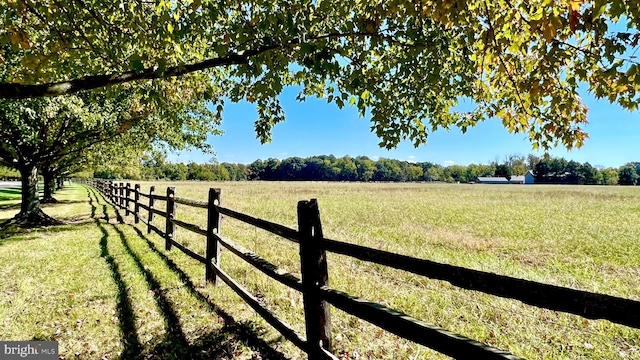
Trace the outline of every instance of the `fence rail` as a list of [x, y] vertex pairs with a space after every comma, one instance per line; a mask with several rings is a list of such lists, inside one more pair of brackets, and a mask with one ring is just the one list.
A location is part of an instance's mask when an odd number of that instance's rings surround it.
[[[433, 279], [444, 280], [458, 287], [506, 298], [512, 298], [533, 306], [574, 314], [591, 319], [604, 319], [640, 330], [640, 302], [608, 295], [583, 291], [520, 279], [421, 259], [330, 239], [323, 237], [317, 200], [299, 201], [298, 206], [298, 230], [222, 207], [220, 203], [221, 189], [210, 189], [208, 203], [175, 196], [175, 188], [167, 187], [166, 196], [155, 194], [155, 186], [150, 188], [149, 194], [142, 193], [138, 184], [133, 188], [128, 184], [92, 179], [76, 179], [75, 181], [95, 187], [116, 206], [134, 215], [136, 224], [139, 220], [146, 224], [149, 233], [153, 231], [165, 239], [166, 251], [174, 246], [192, 258], [204, 264], [206, 281], [216, 284], [218, 277], [238, 294], [241, 298], [286, 338], [309, 355], [310, 359], [332, 359], [330, 305], [376, 325], [383, 329], [457, 359], [522, 359], [515, 355], [429, 324], [393, 309], [331, 288], [327, 269], [326, 252], [331, 252], [390, 267]], [[303, 294], [306, 339], [264, 306], [234, 279], [221, 269], [219, 259], [221, 246], [273, 279]], [[262, 229], [299, 244], [302, 280], [220, 234], [221, 214]], [[176, 241], [176, 226], [204, 236], [206, 240], [206, 253], [203, 257]], [[208, 209], [207, 229], [176, 219], [177, 205]], [[154, 214], [166, 219], [164, 231], [153, 224]], [[154, 200], [166, 201], [166, 212], [154, 208]], [[141, 218], [140, 209], [147, 211], [147, 219]], [[147, 204], [140, 203], [141, 196], [149, 200]]]

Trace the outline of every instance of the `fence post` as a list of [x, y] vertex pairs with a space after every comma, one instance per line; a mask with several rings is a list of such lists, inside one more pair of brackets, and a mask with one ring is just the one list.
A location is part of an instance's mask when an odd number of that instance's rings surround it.
[[140, 184], [135, 184], [134, 189], [134, 222], [135, 224], [139, 223], [139, 214], [140, 206], [139, 208], [140, 192]]
[[300, 251], [303, 292], [304, 312], [307, 342], [307, 352], [310, 360], [327, 358], [322, 349], [323, 348], [330, 352], [332, 350], [330, 309], [329, 304], [319, 296], [318, 288], [329, 284], [326, 253], [321, 244], [323, 237], [318, 205], [316, 199], [298, 202], [298, 224], [300, 240]]
[[176, 205], [174, 201], [175, 191], [175, 187], [168, 187], [167, 190], [166, 210], [167, 216], [166, 215], [165, 248], [167, 251], [171, 250], [172, 245], [171, 241], [175, 241], [175, 224], [171, 220], [175, 219]]
[[115, 188], [113, 184], [113, 181], [109, 181], [109, 192], [108, 197], [111, 202], [111, 203], [115, 203], [115, 195], [114, 197]]
[[130, 195], [131, 191], [131, 185], [130, 183], [126, 183], [126, 189], [125, 210], [125, 214], [127, 217], [130, 213], [129, 206]]
[[118, 196], [119, 202], [119, 206], [122, 210], [123, 206], [124, 196], [123, 197], [124, 189], [123, 184], [121, 181], [118, 186], [119, 192], [119, 198]]
[[220, 205], [221, 197], [221, 189], [217, 188], [209, 188], [208, 207], [208, 214], [207, 233], [205, 273], [206, 281], [217, 285], [217, 276], [213, 270], [212, 262], [219, 266], [220, 266], [220, 245], [215, 235], [221, 233], [220, 229], [221, 223], [221, 216], [216, 207], [218, 205]]
[[152, 211], [154, 208], [154, 198], [153, 198], [155, 191], [155, 186], [151, 186], [149, 192], [149, 204], [148, 221], [147, 234], [151, 233], [151, 228], [154, 214]]

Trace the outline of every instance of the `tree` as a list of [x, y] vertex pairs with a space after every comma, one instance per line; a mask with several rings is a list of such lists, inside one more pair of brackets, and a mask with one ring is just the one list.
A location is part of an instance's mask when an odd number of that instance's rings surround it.
[[619, 177], [618, 176], [618, 171], [614, 169], [608, 168], [601, 170], [601, 171], [603, 179], [603, 184], [606, 185], [614, 185], [618, 184]]
[[633, 167], [638, 175], [640, 176], [640, 162], [630, 162], [626, 164], [625, 165], [625, 166], [629, 166]]
[[536, 155], [531, 153], [527, 155], [526, 160], [527, 170], [535, 170], [536, 165], [538, 164], [541, 159]]
[[525, 156], [517, 154], [506, 155], [504, 163], [511, 169], [511, 175], [524, 175], [527, 171], [526, 164], [526, 160]]
[[549, 172], [551, 177], [551, 181], [555, 183], [559, 183], [564, 182], [566, 174], [566, 170], [569, 163], [563, 158], [551, 158], [548, 163], [549, 165]]
[[191, 162], [187, 165], [188, 169], [188, 180], [198, 180], [213, 181], [215, 176], [211, 167], [206, 165], [200, 164], [193, 162]]
[[600, 175], [597, 169], [592, 166], [589, 162], [585, 162], [587, 163], [582, 164], [580, 170], [580, 178], [583, 184], [592, 185], [600, 184], [602, 181], [602, 175]]
[[507, 178], [508, 182], [511, 178], [512, 172], [511, 166], [510, 168], [507, 164], [500, 164], [496, 166], [495, 175], [497, 177], [503, 177]]
[[634, 167], [629, 165], [623, 167], [621, 167], [618, 172], [618, 179], [619, 177], [618, 183], [621, 185], [635, 185], [637, 180], [639, 177]]
[[582, 165], [576, 161], [570, 160], [567, 164], [564, 170], [565, 172], [564, 179], [566, 183], [573, 184], [583, 183], [584, 179], [582, 172]]
[[265, 165], [263, 161], [259, 159], [250, 164], [248, 167], [248, 179], [251, 180], [262, 180], [264, 175], [263, 174], [265, 170]]
[[[508, 131], [526, 133], [535, 146], [547, 147], [559, 142], [569, 148], [582, 145], [586, 135], [582, 129], [587, 111], [578, 94], [579, 84], [585, 84], [596, 97], [611, 100], [632, 111], [637, 108], [640, 87], [639, 64], [630, 56], [639, 43], [640, 16], [634, 3], [622, 0], [586, 2], [572, 0], [520, 2], [498, 1], [457, 2], [428, 0], [417, 2], [395, 1], [263, 1], [247, 0], [233, 3], [208, 1], [115, 2], [107, 0], [64, 2], [46, 1], [9, 1], [2, 7], [0, 98], [22, 98], [68, 94], [112, 85], [205, 74], [202, 82], [192, 81], [192, 87], [222, 93], [211, 97], [220, 105], [223, 98], [253, 102], [258, 108], [257, 134], [262, 141], [269, 141], [271, 128], [285, 117], [277, 98], [285, 86], [298, 85], [303, 87], [299, 98], [317, 95], [341, 107], [348, 103], [371, 115], [372, 127], [384, 147], [394, 147], [405, 137], [418, 145], [425, 143], [429, 131], [456, 126], [464, 131], [485, 118], [499, 117]], [[476, 105], [471, 111], [459, 111], [456, 106], [462, 98]], [[166, 98], [164, 93], [153, 93], [154, 101]]]
[[361, 181], [367, 182], [373, 179], [376, 170], [376, 166], [375, 162], [364, 156], [360, 156], [355, 159], [355, 164], [357, 168], [358, 180]]
[[285, 159], [281, 161], [278, 167], [277, 172], [278, 176], [277, 177], [278, 180], [296, 180], [300, 179], [300, 175], [306, 164], [302, 158], [296, 157], [291, 157]]
[[433, 166], [427, 169], [427, 177], [429, 181], [440, 181], [444, 180], [442, 170], [442, 168], [438, 166]]
[[381, 158], [376, 162], [376, 169], [373, 180], [378, 181], [393, 181], [395, 182], [403, 180], [403, 173], [401, 167], [397, 162], [391, 159]]
[[274, 158], [270, 158], [265, 161], [264, 165], [264, 169], [263, 176], [261, 179], [266, 180], [277, 180], [278, 172], [278, 168], [280, 164], [280, 160]]
[[418, 181], [422, 180], [423, 174], [423, 170], [421, 166], [412, 165], [407, 167], [407, 181]]
[[236, 181], [242, 180], [246, 180], [247, 177], [246, 170], [247, 169], [245, 165], [240, 164], [226, 163], [226, 162], [221, 164], [221, 166], [225, 167], [229, 175], [229, 180]]
[[317, 157], [311, 157], [305, 159], [305, 165], [301, 172], [301, 179], [309, 181], [320, 180], [325, 180], [324, 175], [326, 172], [326, 166], [323, 160]]
[[[128, 151], [139, 152], [143, 150], [150, 150], [154, 145], [180, 149], [196, 147], [209, 152], [210, 146], [205, 143], [208, 134], [218, 134], [219, 114], [208, 109], [201, 97], [192, 95], [187, 91], [179, 93], [181, 83], [163, 83], [159, 88], [173, 92], [172, 103], [160, 109], [149, 102], [147, 96], [125, 89], [113, 89], [109, 94], [102, 92], [84, 93], [73, 96], [50, 98], [37, 98], [21, 100], [0, 100], [0, 163], [15, 168], [20, 172], [22, 181], [22, 197], [21, 210], [13, 220], [16, 224], [27, 226], [52, 224], [57, 222], [41, 211], [37, 191], [37, 178], [39, 169], [45, 177], [45, 201], [53, 201], [50, 191], [56, 176], [77, 170], [87, 151], [103, 143], [118, 143], [109, 152], [112, 158], [121, 156]], [[171, 116], [172, 122], [158, 122], [160, 116]], [[138, 88], [153, 91], [157, 86], [146, 86]]]
[[444, 169], [445, 176], [448, 178], [449, 176], [452, 180], [449, 182], [467, 182], [469, 181], [466, 176], [467, 172], [466, 167], [459, 165], [453, 164], [455, 165], [451, 165]]
[[222, 181], [228, 181], [232, 180], [231, 175], [231, 174], [226, 166], [222, 164], [218, 164], [216, 165], [207, 165], [212, 168], [211, 169], [213, 174], [213, 180]]
[[0, 162], [19, 171], [22, 183], [22, 199], [20, 212], [14, 219], [15, 223], [28, 226], [39, 224], [57, 223], [41, 211], [37, 190], [38, 168], [44, 169], [46, 194], [45, 199], [51, 201], [51, 180], [55, 172], [60, 172], [63, 165], [75, 159], [76, 155], [94, 144], [117, 135], [121, 125], [126, 121], [121, 111], [117, 110], [111, 103], [97, 102], [90, 105], [76, 96], [64, 98], [17, 100], [0, 100]]
[[354, 161], [350, 156], [346, 155], [344, 157], [337, 159], [334, 165], [336, 167], [339, 169], [339, 174], [338, 178], [342, 181], [355, 181], [358, 176], [358, 170], [356, 165]]

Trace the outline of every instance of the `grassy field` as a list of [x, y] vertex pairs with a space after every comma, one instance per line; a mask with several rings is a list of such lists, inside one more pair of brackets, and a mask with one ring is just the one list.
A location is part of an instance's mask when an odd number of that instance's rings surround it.
[[[436, 261], [532, 280], [640, 300], [640, 189], [621, 187], [310, 183], [156, 183], [156, 193], [164, 193], [168, 185], [176, 187], [177, 196], [206, 201], [208, 187], [222, 187], [222, 206], [296, 228], [296, 201], [318, 198], [324, 231], [327, 237]], [[203, 266], [175, 250], [165, 252], [160, 237], [146, 234], [144, 225], [117, 224], [117, 214], [100, 196], [76, 184], [59, 195], [65, 202], [45, 208], [47, 213], [79, 224], [9, 236], [0, 243], [0, 339], [59, 339], [66, 358], [124, 358], [135, 353], [147, 357], [181, 357], [247, 358], [302, 357], [301, 353], [281, 338], [226, 286], [205, 286]], [[423, 320], [530, 359], [640, 359], [640, 330], [527, 306], [519, 302], [455, 288], [450, 285], [332, 254], [328, 257], [331, 286], [387, 305]], [[341, 358], [411, 358], [420, 359], [445, 358], [423, 347], [407, 342], [333, 308], [333, 335], [336, 352]], [[301, 296], [258, 272], [227, 251], [222, 253], [221, 266], [303, 334]], [[224, 217], [222, 233], [294, 274], [300, 274], [297, 245]], [[205, 211], [178, 205], [178, 219], [205, 226]], [[176, 240], [204, 255], [204, 239], [179, 228]], [[9, 217], [17, 210], [5, 208], [15, 201], [0, 192], [0, 219]], [[164, 219], [156, 218], [155, 224], [163, 229]], [[141, 183], [145, 193], [152, 183]]]

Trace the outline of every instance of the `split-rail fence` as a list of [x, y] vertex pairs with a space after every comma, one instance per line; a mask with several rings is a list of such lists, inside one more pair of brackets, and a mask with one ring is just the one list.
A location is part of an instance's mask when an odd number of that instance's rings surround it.
[[[222, 207], [220, 201], [221, 189], [211, 188], [207, 202], [191, 200], [175, 196], [175, 187], [167, 187], [165, 196], [157, 194], [153, 185], [148, 193], [140, 192], [140, 186], [95, 179], [74, 179], [96, 188], [114, 204], [134, 216], [134, 223], [144, 222], [147, 227], [165, 240], [165, 249], [170, 250], [174, 246], [195, 260], [204, 264], [206, 281], [215, 284], [221, 279], [261, 316], [287, 339], [308, 354], [309, 359], [337, 359], [332, 353], [330, 305], [376, 325], [385, 330], [457, 359], [523, 359], [517, 356], [420, 320], [380, 304], [368, 301], [330, 287], [326, 253], [331, 252], [390, 267], [433, 279], [444, 280], [458, 287], [516, 300], [537, 307], [574, 314], [590, 319], [604, 319], [640, 330], [640, 302], [628, 299], [567, 288], [440, 263], [330, 239], [323, 236], [317, 199], [300, 201], [297, 206], [298, 230]], [[243, 260], [277, 281], [302, 293], [303, 297], [306, 339], [280, 319], [219, 266], [220, 248], [224, 247]], [[300, 245], [301, 279], [281, 269], [256, 254], [245, 249], [220, 233], [222, 214], [262, 229]], [[176, 242], [176, 226], [206, 237], [206, 253], [204, 257]], [[177, 205], [207, 209], [208, 213], [207, 229], [176, 219]], [[155, 214], [166, 219], [164, 230], [152, 225]], [[166, 210], [153, 207], [156, 200], [166, 202]], [[142, 216], [141, 209], [146, 211], [147, 219]]]

